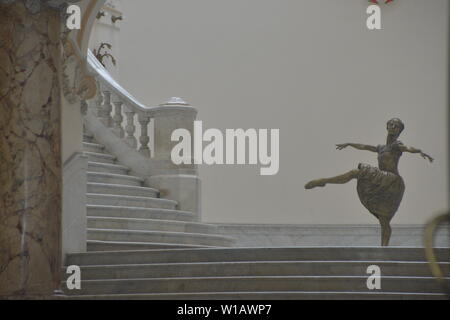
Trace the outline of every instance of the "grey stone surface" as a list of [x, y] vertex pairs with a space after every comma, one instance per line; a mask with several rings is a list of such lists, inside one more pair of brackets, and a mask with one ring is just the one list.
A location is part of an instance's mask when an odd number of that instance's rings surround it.
[[[337, 292], [341, 291], [358, 292], [369, 291], [366, 285], [367, 277], [363, 276], [326, 277], [288, 276], [273, 276], [269, 277], [222, 277], [212, 278], [206, 277], [184, 278], [109, 280], [82, 281], [81, 290], [77, 290], [77, 294], [100, 294], [151, 293], [190, 292], [254, 292], [271, 290], [272, 291], [314, 291]], [[391, 292], [442, 293], [441, 288], [433, 278], [425, 277], [414, 277], [414, 282], [411, 278], [403, 277], [384, 277], [382, 291]], [[75, 294], [72, 290], [69, 294]]]
[[217, 227], [213, 225], [193, 222], [176, 221], [156, 219], [117, 218], [109, 217], [88, 217], [88, 227], [91, 228], [114, 229], [118, 229], [158, 231], [168, 231], [194, 233], [213, 233], [217, 231]]
[[160, 175], [152, 176], [146, 180], [146, 184], [159, 190], [161, 197], [177, 201], [178, 205], [178, 209], [193, 212], [197, 214], [197, 220], [201, 221], [201, 180], [197, 175], [175, 174], [170, 175]]
[[[270, 225], [264, 224], [218, 224], [219, 229], [222, 233], [236, 238], [236, 246], [243, 247], [261, 247], [265, 246], [272, 247], [295, 246], [371, 246], [379, 240], [381, 230], [378, 225], [278, 225], [274, 224]], [[392, 236], [390, 245], [395, 246], [423, 246], [423, 226], [417, 225], [392, 225]], [[450, 247], [450, 228], [440, 230], [436, 238], [436, 246], [446, 247]]]
[[185, 244], [169, 243], [145, 242], [118, 241], [108, 241], [92, 240], [88, 240], [87, 245], [88, 251], [113, 251], [136, 250], [151, 250], [158, 249], [156, 250], [167, 249], [174, 249], [193, 248], [197, 248], [214, 247], [212, 246]]
[[86, 180], [87, 182], [86, 174], [88, 158], [81, 153], [76, 153], [66, 161], [63, 167], [63, 189], [62, 236], [62, 246], [63, 258], [67, 253], [86, 252]]
[[[375, 247], [262, 247], [260, 248], [227, 248], [205, 249], [166, 250], [162, 251], [155, 250], [119, 252], [121, 251], [99, 253], [93, 252], [89, 252], [81, 254], [72, 254], [68, 256], [68, 264], [87, 265], [106, 265], [129, 264], [160, 263], [187, 263], [210, 262], [251, 261], [361, 261], [426, 261], [423, 248], [413, 247], [389, 247], [387, 248]], [[450, 249], [437, 249], [437, 254], [439, 261], [450, 261]]]
[[111, 184], [120, 184], [134, 186], [142, 186], [144, 180], [136, 176], [116, 174], [100, 172], [87, 172], [88, 182], [106, 183]]
[[128, 174], [129, 170], [129, 168], [128, 167], [116, 164], [103, 163], [99, 162], [89, 162], [88, 166], [88, 170], [91, 172], [99, 172], [116, 174], [120, 174], [124, 175]]
[[100, 194], [95, 194], [87, 193], [87, 204], [100, 205], [123, 206], [135, 207], [156, 208], [175, 209], [176, 205], [176, 202], [171, 200], [156, 198], [145, 197], [129, 196], [120, 195]]
[[121, 294], [99, 295], [73, 296], [68, 299], [80, 300], [78, 299], [101, 300], [447, 300], [446, 295], [430, 293], [425, 294], [415, 293], [395, 293], [373, 292], [297, 292], [293, 291], [283, 292], [270, 292], [237, 292], [227, 293], [219, 292], [197, 293], [168, 293], [146, 294]]
[[142, 230], [126, 230], [104, 229], [93, 229], [87, 228], [87, 236], [89, 240], [111, 241], [130, 242], [137, 242], [177, 244], [208, 245], [213, 246], [231, 246], [233, 242], [233, 239], [224, 236], [212, 234], [189, 233], [185, 232], [154, 231]]
[[[82, 282], [82, 291], [67, 293], [76, 295], [77, 299], [96, 299], [100, 298], [115, 299], [179, 299], [183, 297], [187, 299], [223, 298], [246, 299], [259, 297], [263, 299], [335, 299], [339, 298], [392, 299], [444, 299], [441, 287], [430, 274], [429, 267], [425, 259], [423, 248], [393, 247], [294, 247], [292, 248], [225, 248], [178, 249], [101, 252], [70, 255], [68, 263], [79, 264], [85, 277]], [[375, 264], [381, 268], [381, 288], [375, 291], [367, 288], [367, 267]], [[436, 249], [440, 261], [450, 261], [450, 249]], [[444, 272], [450, 271], [450, 262], [442, 263]]]
[[[105, 279], [161, 278], [174, 277], [217, 277], [221, 276], [225, 277], [236, 276], [271, 276], [275, 275], [294, 276], [329, 276], [362, 275], [366, 274], [367, 266], [370, 265], [370, 261], [254, 261], [252, 262], [242, 261], [240, 262], [214, 262], [192, 263], [172, 263], [138, 264], [99, 266], [85, 266], [81, 267], [84, 280]], [[376, 263], [382, 271], [382, 276], [398, 276], [431, 277], [430, 268], [426, 262], [408, 262], [386, 261]], [[443, 264], [444, 272], [450, 272], [450, 262]]]
[[104, 146], [100, 144], [89, 142], [83, 142], [83, 148], [85, 151], [97, 153], [103, 153], [104, 151]]
[[120, 217], [129, 218], [158, 219], [184, 221], [195, 221], [197, 216], [193, 214], [194, 213], [177, 210], [157, 208], [146, 208], [132, 207], [122, 206], [100, 205], [87, 205], [87, 210], [88, 216]]
[[90, 161], [95, 162], [112, 163], [110, 164], [115, 163], [117, 157], [107, 154], [103, 153], [85, 152], [85, 153], [89, 158]]
[[158, 197], [159, 191], [155, 189], [146, 187], [135, 186], [121, 185], [117, 184], [97, 183], [88, 183], [87, 190], [88, 193], [107, 194], [123, 195], [134, 196], [151, 197], [156, 198]]

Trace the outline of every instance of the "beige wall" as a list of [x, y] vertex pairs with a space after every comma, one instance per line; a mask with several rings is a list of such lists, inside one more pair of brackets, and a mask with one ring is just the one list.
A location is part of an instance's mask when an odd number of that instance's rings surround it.
[[125, 18], [121, 24], [120, 69], [121, 83], [147, 106], [159, 104], [171, 96], [180, 96], [197, 107], [206, 127], [221, 128], [280, 128], [280, 170], [277, 176], [260, 176], [256, 166], [200, 166], [203, 183], [203, 220], [210, 222], [241, 223], [336, 223], [377, 223], [358, 201], [354, 182], [341, 186], [328, 186], [324, 189], [305, 191], [302, 186], [310, 179], [342, 173], [353, 168], [360, 162], [376, 163], [376, 154], [353, 150], [336, 151], [333, 144], [345, 142], [383, 143], [385, 138], [385, 122], [392, 117], [400, 117], [407, 127], [401, 137], [403, 143], [421, 148], [436, 158], [435, 163], [430, 164], [418, 156], [405, 154], [398, 167], [406, 183], [405, 197], [393, 223], [423, 223], [434, 213], [448, 207], [447, 108], [448, 0], [420, 0], [396, 1], [389, 5], [382, 5], [382, 31], [368, 31], [365, 26], [367, 1], [336, 0], [134, 0], [121, 3]]
[[[106, 48], [102, 50], [102, 53], [107, 52], [113, 55], [116, 60], [121, 60], [120, 49], [121, 48], [120, 41], [120, 30], [123, 22], [119, 20], [114, 23], [111, 22], [112, 15], [118, 16], [121, 12], [121, 1], [117, 0], [111, 0], [106, 2], [106, 3], [102, 10], [106, 14], [99, 19], [95, 19], [89, 42], [89, 49], [93, 51], [98, 49], [101, 43], [105, 42], [112, 45], [111, 49]], [[117, 81], [120, 81], [120, 65], [118, 64], [114, 66], [110, 58], [105, 58], [104, 61], [106, 68]], [[115, 11], [105, 9], [105, 7], [114, 9]]]

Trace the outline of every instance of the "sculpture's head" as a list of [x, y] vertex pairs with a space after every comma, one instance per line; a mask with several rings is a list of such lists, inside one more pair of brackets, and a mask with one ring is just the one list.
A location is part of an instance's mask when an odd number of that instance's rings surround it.
[[398, 118], [391, 118], [387, 123], [387, 128], [388, 134], [392, 135], [399, 136], [400, 134], [404, 129], [404, 125], [402, 121]]

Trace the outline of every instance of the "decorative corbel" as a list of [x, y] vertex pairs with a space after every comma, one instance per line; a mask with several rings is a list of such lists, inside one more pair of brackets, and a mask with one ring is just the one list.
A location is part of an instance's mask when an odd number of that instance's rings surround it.
[[95, 97], [97, 90], [96, 79], [87, 72], [86, 63], [83, 59], [81, 59], [72, 41], [69, 37], [63, 37], [62, 49], [62, 87], [64, 95], [69, 102], [73, 104], [81, 100], [88, 100]]

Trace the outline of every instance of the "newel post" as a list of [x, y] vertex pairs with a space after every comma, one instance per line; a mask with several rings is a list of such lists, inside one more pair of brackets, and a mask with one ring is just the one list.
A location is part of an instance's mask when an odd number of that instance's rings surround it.
[[171, 141], [172, 132], [177, 129], [183, 128], [189, 131], [191, 136], [191, 148], [193, 151], [193, 133], [194, 123], [197, 114], [197, 110], [179, 98], [172, 98], [166, 103], [161, 105], [152, 112], [152, 116], [154, 123], [154, 141], [153, 166], [152, 175], [146, 180], [149, 186], [159, 189], [161, 193], [161, 197], [178, 201], [178, 209], [197, 213], [199, 221], [201, 216], [201, 182], [197, 173], [197, 167], [194, 163], [190, 164], [175, 165], [171, 159], [171, 153], [173, 148], [179, 141]]

